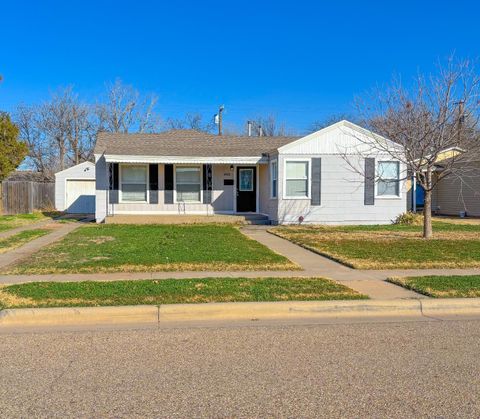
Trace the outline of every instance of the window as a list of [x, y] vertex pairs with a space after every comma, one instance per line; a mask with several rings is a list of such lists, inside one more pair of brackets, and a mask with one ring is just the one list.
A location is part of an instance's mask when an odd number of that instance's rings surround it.
[[293, 198], [308, 198], [308, 161], [286, 161], [286, 181], [285, 196]]
[[125, 202], [147, 202], [147, 166], [133, 165], [121, 165], [121, 199]]
[[199, 166], [191, 167], [181, 167], [176, 167], [175, 175], [176, 181], [176, 196], [177, 202], [201, 202], [201, 170]]
[[399, 162], [391, 161], [381, 161], [378, 163], [377, 172], [378, 179], [377, 182], [377, 196], [399, 196]]
[[239, 191], [246, 192], [250, 192], [254, 190], [253, 183], [254, 180], [253, 169], [247, 168], [249, 169], [239, 169]]
[[270, 171], [271, 187], [271, 197], [276, 199], [277, 195], [277, 178], [278, 174], [277, 165], [277, 161], [275, 160], [271, 162], [270, 168], [271, 172]]

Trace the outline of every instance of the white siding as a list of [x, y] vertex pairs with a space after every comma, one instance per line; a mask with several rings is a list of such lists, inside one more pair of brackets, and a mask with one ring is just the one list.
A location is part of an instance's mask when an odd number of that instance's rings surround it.
[[108, 204], [107, 195], [109, 186], [109, 182], [107, 168], [107, 164], [103, 155], [97, 159], [95, 167], [96, 177], [96, 210], [95, 214], [96, 222], [99, 223], [104, 221], [107, 214], [107, 202]]
[[[377, 162], [381, 160], [396, 160], [387, 154], [365, 143], [375, 144], [375, 140], [369, 139], [364, 131], [352, 128], [350, 123], [339, 123], [290, 144], [279, 149], [279, 180], [278, 223], [298, 223], [301, 216], [304, 223], [321, 224], [382, 224], [389, 223], [400, 214], [406, 211], [407, 196], [405, 182], [401, 180], [399, 197], [390, 198], [375, 196], [375, 205], [364, 205], [364, 165], [366, 156], [375, 158]], [[321, 206], [310, 206], [310, 199], [287, 199], [284, 194], [285, 182], [285, 161], [290, 159], [310, 161], [309, 170], [311, 170], [311, 161], [313, 157], [321, 157]], [[400, 178], [404, 177], [406, 173], [405, 165], [400, 165]], [[308, 179], [311, 183], [311, 174]]]
[[286, 145], [279, 149], [279, 154], [302, 155], [313, 155], [317, 154], [328, 155], [341, 155], [345, 154], [354, 155], [360, 154], [365, 155], [372, 155], [381, 154], [385, 148], [393, 149], [389, 142], [383, 143], [383, 147], [378, 146], [384, 139], [379, 136], [372, 137], [368, 136], [368, 132], [359, 127], [355, 130], [353, 124], [343, 121], [313, 133], [294, 142]]
[[95, 180], [95, 165], [90, 162], [85, 162], [78, 165], [69, 168], [55, 174], [55, 208], [59, 211], [66, 211], [66, 186], [68, 180]]

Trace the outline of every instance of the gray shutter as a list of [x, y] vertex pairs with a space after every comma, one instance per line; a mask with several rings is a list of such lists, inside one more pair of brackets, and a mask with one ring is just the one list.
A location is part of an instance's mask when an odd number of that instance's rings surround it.
[[311, 196], [311, 206], [317, 206], [321, 205], [321, 158], [311, 158], [312, 163]]
[[164, 198], [164, 203], [167, 204], [172, 204], [174, 203], [173, 190], [174, 183], [173, 174], [173, 165], [171, 164], [165, 164], [164, 169], [164, 179], [165, 183]]
[[158, 204], [158, 164], [150, 164], [149, 167], [149, 193], [150, 203], [153, 204]]
[[212, 200], [212, 166], [209, 164], [204, 164], [203, 167], [203, 174], [202, 178], [203, 190], [203, 203], [206, 204], [210, 204]]
[[375, 158], [365, 158], [365, 171], [364, 175], [365, 179], [364, 192], [364, 205], [375, 205]]
[[119, 202], [119, 163], [110, 163], [109, 166], [109, 203], [115, 204]]

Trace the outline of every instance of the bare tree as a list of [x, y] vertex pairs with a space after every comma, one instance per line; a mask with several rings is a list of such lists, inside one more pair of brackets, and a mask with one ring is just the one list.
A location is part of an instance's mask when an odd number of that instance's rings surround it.
[[259, 116], [255, 118], [250, 120], [252, 123], [252, 135], [257, 136], [265, 136], [269, 137], [274, 136], [287, 136], [287, 130], [284, 124], [277, 121], [276, 117], [272, 115], [269, 115], [265, 117]]
[[158, 131], [160, 127], [160, 119], [155, 109], [158, 98], [154, 95], [142, 97], [138, 91], [132, 86], [123, 84], [121, 80], [117, 79], [114, 83], [108, 83], [106, 86], [106, 97], [104, 102], [97, 104], [95, 111], [98, 121], [97, 123], [101, 130], [126, 133], [131, 132], [151, 132]]
[[322, 129], [334, 124], [343, 120], [347, 120], [354, 123], [362, 125], [357, 116], [345, 113], [340, 113], [338, 114], [334, 114], [320, 120], [314, 121], [311, 125], [308, 131], [310, 132], [315, 132]]
[[215, 127], [213, 120], [209, 121], [204, 121], [203, 116], [199, 113], [187, 113], [183, 119], [178, 119], [168, 118], [165, 122], [165, 129], [191, 129], [208, 133], [212, 132]]
[[35, 106], [18, 105], [15, 116], [15, 122], [19, 128], [20, 132], [19, 137], [27, 144], [28, 148], [27, 165], [44, 174], [46, 178], [52, 179], [57, 166], [58, 156], [54, 145], [47, 137], [41, 128], [40, 117], [40, 106]]
[[[423, 238], [432, 238], [432, 193], [438, 184], [448, 177], [464, 178], [472, 175], [472, 167], [470, 163], [479, 157], [480, 147], [479, 125], [480, 89], [480, 79], [471, 61], [456, 61], [451, 57], [444, 65], [439, 64], [437, 74], [429, 76], [420, 75], [416, 77], [413, 86], [407, 88], [397, 78], [387, 89], [376, 89], [369, 100], [357, 101], [358, 109], [368, 121], [372, 136], [375, 140], [372, 148], [401, 162], [406, 168], [405, 176], [413, 176], [425, 192]], [[392, 147], [385, 139], [386, 137], [402, 147]]]
[[20, 105], [17, 109], [15, 120], [20, 129], [20, 137], [27, 143], [29, 150], [28, 163], [46, 176], [52, 178], [55, 172], [73, 164], [77, 164], [90, 158], [97, 129], [91, 117], [91, 108], [87, 105], [80, 102], [72, 87], [68, 87], [55, 92], [50, 100], [39, 105], [33, 106]]

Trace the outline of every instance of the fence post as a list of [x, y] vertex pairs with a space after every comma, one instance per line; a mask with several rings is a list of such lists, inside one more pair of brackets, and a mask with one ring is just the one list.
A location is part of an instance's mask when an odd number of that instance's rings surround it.
[[34, 187], [33, 182], [29, 182], [29, 212], [30, 214], [33, 213], [34, 207]]

